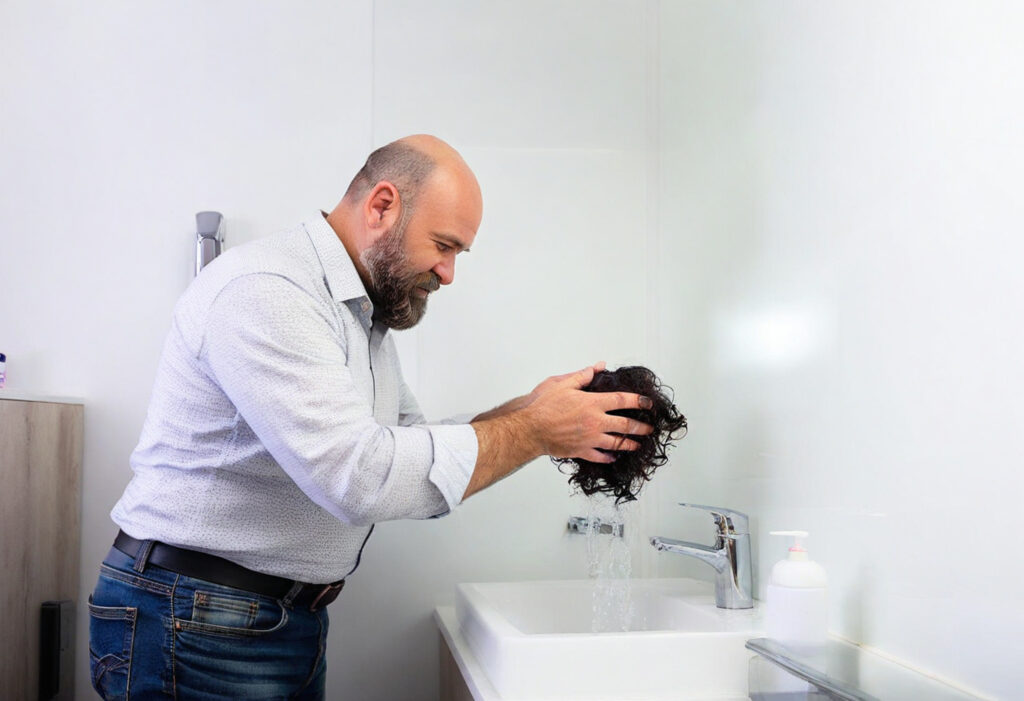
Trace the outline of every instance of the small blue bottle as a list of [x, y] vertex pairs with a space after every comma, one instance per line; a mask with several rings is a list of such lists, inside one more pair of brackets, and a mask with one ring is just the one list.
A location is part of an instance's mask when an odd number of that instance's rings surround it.
[[0, 388], [3, 388], [5, 384], [6, 374], [5, 368], [6, 364], [6, 357], [4, 353], [0, 353]]

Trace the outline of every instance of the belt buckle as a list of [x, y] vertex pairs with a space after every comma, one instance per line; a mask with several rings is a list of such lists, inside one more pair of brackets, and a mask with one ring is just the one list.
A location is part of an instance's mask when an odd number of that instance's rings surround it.
[[327, 606], [335, 600], [340, 593], [344, 586], [346, 580], [344, 580], [324, 586], [314, 599], [310, 605], [310, 611], [316, 611]]

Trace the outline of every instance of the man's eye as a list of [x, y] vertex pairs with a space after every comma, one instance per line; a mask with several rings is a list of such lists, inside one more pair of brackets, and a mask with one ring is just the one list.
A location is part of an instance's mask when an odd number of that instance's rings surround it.
[[437, 242], [436, 243], [437, 247], [440, 252], [445, 253], [451, 250], [451, 246], [449, 246], [443, 243]]

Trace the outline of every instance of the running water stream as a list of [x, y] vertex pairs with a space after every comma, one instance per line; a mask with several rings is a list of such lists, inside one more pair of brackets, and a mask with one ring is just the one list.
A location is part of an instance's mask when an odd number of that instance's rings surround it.
[[[590, 525], [586, 534], [589, 577], [594, 580], [592, 632], [623, 632], [633, 629], [634, 610], [630, 582], [632, 566], [629, 538], [638, 526], [635, 502], [615, 506], [614, 500], [601, 495], [594, 495], [587, 498], [587, 516]], [[611, 524], [620, 528], [621, 537], [598, 532], [597, 523]]]

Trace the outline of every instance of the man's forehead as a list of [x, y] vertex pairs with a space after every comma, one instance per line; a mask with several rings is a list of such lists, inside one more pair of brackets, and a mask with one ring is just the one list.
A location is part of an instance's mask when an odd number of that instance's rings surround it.
[[479, 184], [475, 175], [465, 162], [460, 159], [456, 161], [449, 160], [438, 163], [428, 177], [424, 188], [428, 190], [445, 191], [458, 194], [461, 199], [467, 199], [481, 206], [482, 202]]
[[425, 224], [432, 233], [444, 234], [455, 240], [455, 245], [462, 249], [467, 249], [472, 245], [482, 216], [482, 204], [478, 185], [471, 173], [458, 175], [449, 173], [438, 177], [432, 177], [417, 199], [416, 209], [423, 212], [426, 218]]

